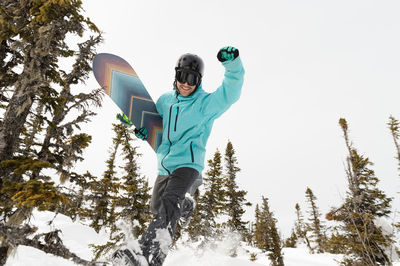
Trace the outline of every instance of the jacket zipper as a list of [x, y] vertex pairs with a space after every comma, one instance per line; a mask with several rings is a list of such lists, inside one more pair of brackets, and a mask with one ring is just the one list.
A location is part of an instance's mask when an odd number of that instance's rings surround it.
[[194, 156], [192, 144], [193, 143], [191, 140], [190, 144], [190, 148], [191, 154], [192, 163], [194, 163]]
[[170, 171], [166, 168], [164, 164], [163, 165], [164, 160], [166, 157], [170, 152], [171, 147], [172, 143], [170, 139], [170, 131], [171, 115], [173, 105], [171, 105], [170, 108], [169, 116], [168, 129], [168, 133], [167, 135], [169, 143], [170, 144], [169, 147], [167, 154], [165, 155], [161, 163], [162, 167], [168, 172], [168, 175], [171, 175]]
[[179, 110], [179, 105], [177, 108], [177, 112], [175, 122], [174, 131], [176, 131], [178, 118]]
[[[168, 133], [167, 135], [168, 139], [170, 146], [169, 144], [169, 149], [167, 153], [164, 157], [161, 162], [162, 167], [168, 172], [168, 175], [171, 175], [171, 173], [165, 166], [163, 162], [170, 152], [172, 144], [171, 140], [170, 139], [170, 131], [171, 121], [172, 109], [175, 104], [172, 104], [170, 107], [169, 115], [168, 128]], [[180, 102], [178, 98], [176, 97], [178, 101], [178, 103]]]

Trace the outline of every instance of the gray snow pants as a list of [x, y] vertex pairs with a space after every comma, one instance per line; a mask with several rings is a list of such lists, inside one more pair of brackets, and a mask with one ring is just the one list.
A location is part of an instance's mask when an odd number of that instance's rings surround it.
[[166, 257], [176, 229], [176, 224], [181, 214], [180, 206], [181, 206], [186, 194], [199, 176], [199, 172], [193, 168], [183, 167], [184, 168], [179, 168], [172, 172], [170, 176], [157, 178], [153, 191], [151, 206], [151, 211], [157, 214], [139, 241], [143, 254], [149, 263], [149, 266], [161, 266], [163, 263]]
[[[161, 197], [163, 194], [170, 178], [170, 176], [160, 175], [158, 175], [155, 182], [153, 189], [153, 191], [150, 205], [150, 209], [153, 214], [158, 214], [158, 209], [160, 208], [161, 202]], [[188, 193], [192, 195], [194, 194], [197, 189], [202, 183], [202, 178], [199, 174], [187, 192]]]

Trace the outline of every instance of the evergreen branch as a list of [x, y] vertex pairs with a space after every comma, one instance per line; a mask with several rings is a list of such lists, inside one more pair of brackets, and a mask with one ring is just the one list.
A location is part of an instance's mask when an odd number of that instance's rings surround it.
[[69, 111], [73, 109], [77, 109], [79, 110], [85, 107], [89, 107], [90, 106], [89, 101], [96, 107], [101, 107], [101, 103], [103, 98], [105, 94], [104, 90], [100, 88], [101, 89], [96, 89], [92, 91], [92, 92], [88, 94], [82, 93], [79, 94], [74, 96], [74, 100], [75, 100], [74, 104], [67, 108], [66, 112], [68, 113]]
[[[363, 235], [366, 235], [368, 231], [366, 227], [366, 222], [362, 219], [363, 232], [362, 232], [358, 229], [359, 225], [358, 226], [353, 216], [354, 215], [349, 215], [348, 218], [356, 232], [359, 241], [360, 241], [363, 248], [361, 252], [363, 253], [362, 259], [364, 263], [365, 258], [370, 264], [367, 265], [376, 265], [372, 254], [374, 254], [370, 247], [370, 244], [366, 243], [367, 240], [368, 242], [368, 237], [363, 237]], [[353, 214], [355, 214], [347, 207], [349, 206], [344, 206], [344, 207], [348, 213]]]
[[91, 70], [90, 62], [91, 62], [95, 54], [94, 47], [103, 41], [102, 37], [103, 36], [99, 35], [95, 37], [90, 36], [89, 40], [82, 43], [78, 44], [79, 48], [79, 51], [77, 56], [76, 61], [73, 66], [73, 68], [69, 74], [67, 74], [64, 82], [67, 87], [73, 84], [77, 84], [79, 82], [84, 82], [87, 78]]
[[2, 224], [0, 224], [0, 235], [5, 238], [5, 241], [10, 245], [14, 247], [21, 245], [29, 246], [40, 250], [46, 253], [61, 257], [67, 260], [71, 260], [76, 263], [87, 266], [95, 265], [94, 263], [83, 259], [73, 253], [67, 248], [65, 246], [59, 236], [60, 230], [56, 230], [51, 232], [39, 234], [30, 239], [26, 237], [37, 231], [37, 228], [26, 225], [20, 228], [14, 226], [10, 226]]

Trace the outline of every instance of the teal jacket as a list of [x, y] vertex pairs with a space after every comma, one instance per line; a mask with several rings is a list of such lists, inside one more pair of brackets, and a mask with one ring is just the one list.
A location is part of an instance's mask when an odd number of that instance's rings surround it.
[[156, 104], [157, 110], [163, 119], [163, 132], [162, 141], [157, 150], [158, 164], [159, 175], [170, 175], [175, 169], [183, 167], [190, 167], [195, 169], [201, 174], [204, 167], [205, 153], [205, 147], [211, 131], [214, 120], [222, 114], [235, 102], [239, 99], [244, 77], [244, 69], [240, 57], [234, 60], [222, 63], [225, 68], [225, 77], [220, 87], [214, 93], [208, 93], [203, 90], [201, 85], [189, 97], [184, 97], [179, 94], [175, 90], [164, 94], [159, 98]]

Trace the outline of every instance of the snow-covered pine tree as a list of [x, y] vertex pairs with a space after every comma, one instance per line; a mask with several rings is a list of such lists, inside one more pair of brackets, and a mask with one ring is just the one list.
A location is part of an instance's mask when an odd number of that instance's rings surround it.
[[376, 223], [379, 218], [388, 216], [391, 212], [390, 206], [391, 200], [377, 186], [379, 180], [375, 175], [374, 171], [370, 167], [372, 164], [369, 159], [359, 154], [357, 150], [353, 147], [349, 139], [347, 121], [341, 117], [339, 123], [343, 131], [346, 146], [349, 153], [346, 162], [346, 171], [348, 183], [348, 189], [346, 197], [343, 204], [338, 208], [333, 210], [326, 215], [328, 219], [335, 220], [341, 223], [339, 228], [343, 237], [342, 245], [347, 246], [347, 257], [341, 262], [345, 265], [391, 265], [391, 259], [385, 251], [385, 250], [391, 246], [393, 241], [392, 236], [384, 234]]
[[306, 199], [309, 204], [309, 210], [308, 212], [310, 216], [309, 219], [308, 227], [309, 229], [312, 233], [313, 240], [316, 244], [317, 245], [313, 248], [318, 252], [316, 253], [323, 253], [324, 251], [324, 247], [326, 240], [325, 234], [325, 230], [324, 226], [321, 221], [321, 213], [320, 213], [315, 201], [317, 200], [317, 198], [309, 187], [307, 187], [306, 192]]
[[244, 206], [251, 206], [251, 203], [245, 199], [247, 192], [243, 190], [240, 190], [236, 180], [237, 174], [240, 170], [232, 143], [228, 141], [225, 152], [224, 161], [225, 159], [225, 172], [226, 208], [226, 212], [229, 217], [227, 224], [229, 229], [239, 232], [242, 236], [246, 240], [248, 232], [247, 227], [248, 222], [243, 221], [242, 218], [243, 214], [245, 213]]
[[[0, 123], [0, 188], [2, 197], [0, 211], [1, 220], [0, 229], [0, 265], [5, 263], [12, 248], [20, 244], [30, 245], [57, 255], [80, 260], [69, 253], [59, 240], [57, 244], [31, 241], [26, 237], [35, 230], [21, 230], [20, 225], [31, 216], [32, 209], [36, 207], [40, 210], [56, 210], [67, 203], [69, 195], [53, 183], [50, 176], [43, 174], [42, 169], [54, 169], [64, 180], [73, 175], [70, 170], [76, 161], [81, 160], [80, 154], [90, 141], [90, 136], [84, 133], [74, 134], [80, 123], [87, 122], [89, 117], [95, 113], [88, 109], [88, 104], [100, 105], [101, 94], [97, 91], [89, 93], [72, 94], [72, 87], [83, 81], [87, 78], [94, 53], [94, 47], [102, 40], [98, 35], [78, 44], [78, 49], [74, 50], [67, 44], [66, 37], [71, 34], [82, 37], [87, 28], [99, 34], [95, 25], [82, 15], [82, 3], [78, 1], [64, 1], [2, 0], [0, 4], [0, 57], [2, 61], [0, 75], [0, 111], [2, 119]], [[71, 70], [64, 70], [58, 65], [61, 58], [76, 57]], [[58, 231], [53, 231], [52, 236], [58, 236]], [[12, 231], [13, 236], [6, 234]], [[79, 110], [79, 116], [75, 111]]]

